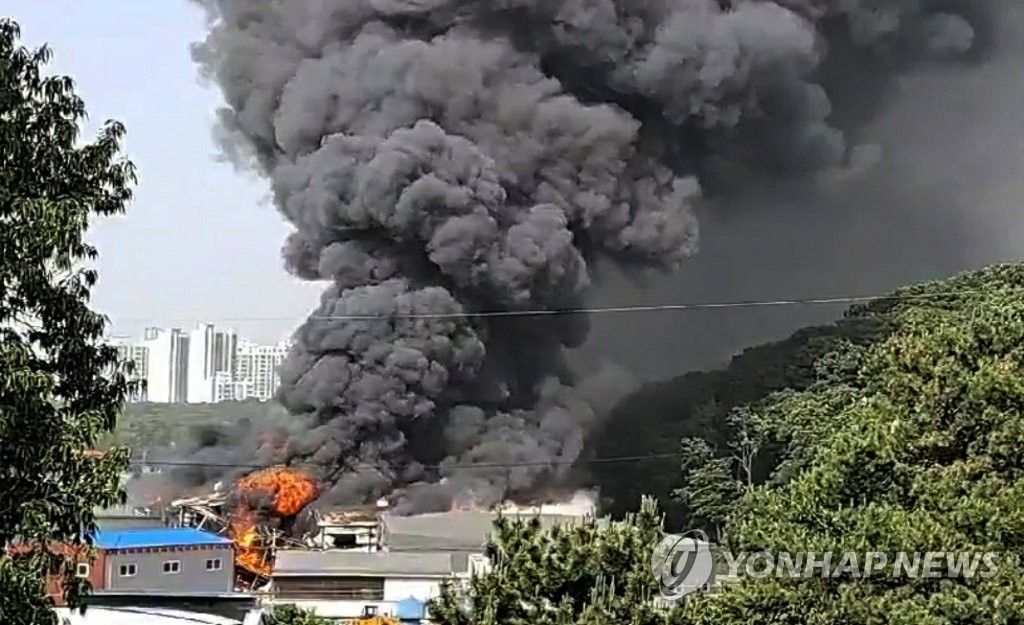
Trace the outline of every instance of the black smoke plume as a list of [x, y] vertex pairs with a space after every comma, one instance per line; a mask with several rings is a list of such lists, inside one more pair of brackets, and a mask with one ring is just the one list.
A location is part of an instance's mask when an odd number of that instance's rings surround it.
[[716, 198], [749, 193], [772, 184], [836, 185], [877, 163], [877, 150], [856, 143], [856, 131], [884, 109], [900, 72], [922, 64], [983, 62], [992, 29], [989, 2], [909, 0], [200, 0], [210, 19], [209, 35], [193, 55], [225, 95], [218, 131], [229, 156], [256, 167], [270, 180], [278, 209], [296, 228], [283, 247], [286, 268], [298, 277], [329, 283], [318, 307], [295, 335], [295, 347], [283, 368], [279, 400], [305, 428], [256, 454], [260, 461], [311, 463], [329, 483], [327, 502], [357, 502], [396, 492], [403, 511], [448, 508], [455, 496], [469, 493], [481, 503], [533, 496], [568, 478], [597, 416], [578, 391], [565, 352], [585, 344], [590, 324], [586, 314], [530, 315], [530, 311], [568, 311], [586, 306], [603, 264], [627, 270], [675, 270], [697, 251], [697, 212]]

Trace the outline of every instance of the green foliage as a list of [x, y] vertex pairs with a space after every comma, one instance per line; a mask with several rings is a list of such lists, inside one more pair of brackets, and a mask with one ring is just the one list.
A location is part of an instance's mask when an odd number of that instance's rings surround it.
[[269, 620], [269, 625], [330, 625], [331, 621], [322, 617], [316, 615], [314, 611], [301, 609], [292, 604], [284, 604], [275, 606]]
[[[790, 388], [805, 388], [816, 379], [815, 363], [844, 340], [863, 345], [886, 335], [889, 330], [879, 310], [863, 316], [853, 311], [848, 317], [832, 325], [802, 329], [786, 340], [748, 349], [734, 358], [725, 370], [690, 373], [671, 380], [648, 385], [619, 403], [612, 412], [603, 430], [596, 435], [595, 455], [606, 457], [673, 454], [679, 452], [680, 439], [702, 439], [717, 456], [730, 456], [729, 441], [733, 438], [728, 416], [735, 408], [760, 402], [775, 392]], [[626, 465], [621, 463], [597, 464], [592, 470], [603, 497], [603, 511], [618, 517], [636, 507], [644, 494], [655, 496], [666, 510], [668, 528], [693, 527], [703, 523], [685, 501], [672, 496], [683, 485], [678, 459], [658, 458]], [[756, 466], [755, 478], [762, 481], [769, 473], [766, 467]]]
[[543, 530], [537, 521], [499, 519], [487, 553], [493, 568], [490, 573], [475, 576], [465, 588], [448, 583], [428, 607], [432, 621], [441, 625], [549, 625], [630, 623], [637, 625], [667, 624], [673, 622], [674, 613], [656, 608], [652, 600], [659, 592], [649, 566], [653, 550], [661, 536], [662, 518], [654, 502], [646, 499], [639, 513], [625, 522], [615, 523], [595, 521]]
[[106, 321], [87, 307], [90, 290], [97, 280], [96, 272], [82, 266], [98, 254], [83, 238], [94, 217], [121, 213], [132, 194], [133, 167], [119, 156], [124, 127], [109, 122], [93, 143], [79, 144], [79, 125], [86, 113], [68, 78], [42, 76], [50, 55], [48, 49], [30, 50], [19, 45], [19, 26], [8, 20], [0, 20], [0, 472], [0, 544], [9, 546], [14, 542], [42, 547], [16, 557], [6, 552], [0, 559], [0, 624], [13, 625], [56, 623], [56, 616], [43, 588], [47, 572], [63, 575], [68, 602], [77, 607], [88, 584], [77, 578], [62, 554], [44, 547], [52, 542], [74, 541], [94, 526], [93, 509], [120, 501], [119, 478], [127, 463], [127, 451], [118, 449], [100, 459], [83, 455], [102, 431], [112, 429], [127, 394], [133, 389], [113, 348], [99, 345]]
[[[732, 412], [739, 407], [754, 406], [770, 401], [775, 393], [789, 390], [801, 392], [825, 376], [841, 376], [858, 366], [855, 349], [873, 345], [894, 333], [903, 313], [926, 305], [931, 310], [954, 310], [973, 303], [993, 286], [991, 273], [965, 273], [947, 280], [923, 283], [900, 289], [892, 295], [851, 308], [841, 320], [829, 325], [802, 329], [785, 340], [747, 349], [732, 360], [724, 370], [694, 373], [647, 386], [622, 401], [611, 413], [603, 431], [595, 436], [594, 454], [603, 457], [678, 454], [680, 440], [704, 441], [706, 447], [697, 446], [688, 450], [701, 455], [709, 449], [718, 466], [709, 466], [701, 471], [712, 472], [725, 468], [739, 480], [735, 465], [737, 454], [731, 446], [738, 436]], [[643, 494], [655, 495], [666, 512], [669, 529], [701, 527], [710, 532], [715, 530], [707, 515], [692, 509], [693, 501], [686, 496], [684, 476], [708, 461], [699, 457], [683, 458], [683, 472], [677, 459], [660, 458], [634, 463], [595, 464], [591, 470], [601, 490], [603, 511], [618, 517], [636, 508]], [[754, 484], [766, 481], [776, 468], [775, 443], [763, 440], [751, 471]], [[723, 498], [711, 506], [721, 512], [727, 502]]]
[[[874, 550], [890, 554], [890, 564], [867, 579], [747, 579], [714, 596], [690, 602], [696, 622], [717, 625], [771, 623], [885, 623], [908, 624], [1024, 623], [1024, 572], [1017, 562], [1024, 551], [1024, 267], [1004, 265], [932, 286], [962, 291], [962, 295], [917, 301], [891, 313], [894, 333], [868, 348], [850, 348], [822, 362], [822, 379], [805, 390], [778, 395], [761, 410], [783, 450], [778, 470], [769, 482], [746, 490], [727, 526], [728, 545], [734, 551], [866, 553]], [[1000, 555], [996, 577], [893, 579], [891, 554], [899, 552], [994, 552]]]
[[201, 440], [205, 432], [238, 425], [246, 421], [257, 425], [267, 422], [274, 412], [282, 412], [281, 408], [274, 404], [254, 401], [201, 404], [176, 404], [132, 403], [127, 405], [114, 431], [104, 436], [100, 443], [100, 447], [126, 446], [132, 449], [137, 456], [146, 450], [175, 448], [185, 442]]
[[[429, 609], [441, 625], [670, 623], [674, 625], [829, 625], [864, 624], [929, 625], [1018, 624], [1024, 622], [1024, 571], [1019, 564], [1024, 542], [1024, 266], [1006, 266], [904, 290], [905, 297], [872, 303], [850, 312], [885, 329], [869, 341], [840, 340], [807, 367], [813, 377], [800, 389], [785, 389], [729, 411], [724, 427], [729, 433], [720, 453], [696, 437], [685, 441], [688, 480], [681, 494], [697, 513], [714, 512], [716, 522], [724, 522], [726, 547], [732, 552], [889, 554], [889, 563], [868, 577], [746, 578], [725, 585], [717, 594], [695, 594], [671, 609], [657, 609], [652, 602], [656, 588], [648, 567], [660, 520], [649, 500], [631, 523], [592, 523], [576, 528], [542, 531], [537, 524], [501, 522], [490, 551], [494, 572], [474, 578], [467, 587], [447, 586]], [[951, 578], [893, 576], [895, 553], [998, 553], [996, 576]], [[773, 458], [764, 480], [756, 480], [751, 467], [766, 453]]]
[[743, 485], [736, 477], [735, 472], [736, 458], [718, 456], [708, 443], [702, 439], [693, 437], [684, 439], [680, 447], [682, 457], [681, 478], [682, 485], [673, 492], [673, 497], [690, 511], [690, 517], [696, 526], [710, 529], [713, 536], [720, 536], [722, 525], [732, 512], [735, 504], [742, 497]]

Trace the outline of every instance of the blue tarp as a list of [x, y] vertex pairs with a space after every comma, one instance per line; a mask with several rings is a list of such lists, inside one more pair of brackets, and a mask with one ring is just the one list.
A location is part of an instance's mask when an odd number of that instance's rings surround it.
[[410, 597], [396, 603], [395, 610], [395, 615], [399, 620], [408, 621], [413, 620], [417, 621], [423, 619], [425, 610], [425, 602]]

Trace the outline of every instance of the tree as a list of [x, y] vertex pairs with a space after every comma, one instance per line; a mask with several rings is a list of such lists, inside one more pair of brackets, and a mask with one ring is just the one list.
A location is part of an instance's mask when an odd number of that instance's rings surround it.
[[[889, 564], [866, 577], [744, 579], [716, 596], [697, 598], [691, 605], [696, 622], [711, 625], [789, 623], [979, 624], [1024, 622], [1024, 573], [1018, 561], [1024, 550], [1024, 282], [1024, 266], [1000, 266], [945, 283], [946, 296], [909, 303], [893, 315], [894, 333], [870, 347], [848, 348], [819, 362], [819, 381], [803, 391], [783, 393], [764, 406], [761, 413], [785, 448], [772, 479], [745, 492], [727, 523], [728, 545], [733, 552], [887, 553]], [[911, 578], [892, 574], [897, 552], [997, 554], [995, 577]]]
[[[890, 313], [903, 305], [904, 300], [884, 298], [867, 306], [855, 307], [842, 319], [833, 324], [801, 329], [787, 339], [750, 348], [733, 358], [725, 369], [691, 373], [669, 380], [649, 384], [619, 402], [593, 441], [594, 455], [601, 457], [648, 455], [663, 456], [627, 465], [619, 463], [595, 464], [591, 469], [602, 494], [602, 512], [620, 516], [635, 509], [643, 495], [655, 496], [667, 514], [667, 524], [670, 529], [702, 527], [710, 533], [714, 529], [698, 511], [691, 509], [688, 498], [675, 496], [686, 486], [677, 460], [670, 456], [680, 451], [679, 440], [686, 439], [691, 443], [704, 442], [693, 451], [709, 450], [717, 464], [728, 463], [735, 453], [731, 448], [736, 431], [731, 427], [730, 416], [736, 408], [763, 402], [774, 393], [788, 389], [803, 389], [816, 380], [815, 362], [844, 343], [863, 345], [883, 339], [892, 330], [889, 320]], [[769, 476], [770, 458], [763, 458], [751, 468], [753, 482], [763, 481]], [[703, 462], [699, 456], [685, 461], [689, 469]], [[913, 289], [927, 291], [931, 285]], [[770, 446], [761, 451], [770, 453]]]
[[[441, 625], [609, 625], [616, 623], [691, 625], [821, 624], [1018, 624], [1024, 622], [1024, 571], [1019, 563], [1024, 544], [1024, 266], [1005, 266], [899, 291], [899, 295], [855, 309], [851, 314], [873, 317], [887, 329], [870, 342], [840, 341], [808, 365], [813, 379], [800, 390], [783, 390], [732, 412], [730, 443], [718, 456], [709, 446], [690, 441], [692, 470], [702, 475], [708, 489], [689, 489], [690, 499], [720, 504], [727, 549], [733, 552], [890, 554], [888, 563], [867, 577], [743, 578], [713, 594], [695, 594], [668, 610], [651, 603], [656, 588], [648, 566], [661, 521], [650, 499], [629, 523], [590, 522], [576, 527], [542, 530], [538, 523], [500, 521], [488, 552], [494, 570], [461, 587], [450, 583], [430, 606], [431, 616]], [[997, 554], [995, 576], [920, 578], [893, 576], [897, 553]], [[766, 480], [752, 478], [758, 455], [774, 458]]]
[[717, 539], [722, 536], [722, 526], [731, 513], [735, 504], [740, 498], [743, 492], [743, 485], [735, 476], [736, 458], [717, 455], [715, 450], [703, 439], [692, 437], [683, 440], [680, 446], [682, 486], [673, 491], [673, 497], [681, 503], [689, 512], [689, 516], [696, 526], [704, 530]]
[[[89, 294], [98, 274], [84, 264], [96, 257], [98, 251], [83, 239], [93, 218], [121, 213], [130, 199], [135, 170], [119, 153], [124, 127], [108, 122], [93, 143], [77, 143], [85, 109], [69, 78], [42, 75], [51, 53], [45, 48], [30, 50], [20, 45], [19, 25], [5, 19], [0, 22], [0, 474], [0, 544], [6, 546], [0, 562], [0, 622], [9, 625], [56, 623], [56, 616], [44, 589], [47, 574], [60, 576], [69, 605], [79, 607], [89, 584], [77, 578], [65, 553], [50, 546], [75, 541], [94, 528], [93, 508], [121, 501], [119, 479], [128, 462], [127, 451], [118, 448], [100, 457], [87, 453], [101, 433], [111, 429], [128, 393], [134, 390], [114, 348], [99, 344], [107, 321], [88, 307]], [[27, 552], [11, 550], [13, 544], [31, 547]]]
[[[733, 465], [738, 430], [730, 424], [730, 415], [739, 407], [753, 408], [774, 402], [777, 392], [802, 391], [821, 381], [823, 375], [835, 376], [859, 365], [848, 361], [858, 349], [877, 344], [896, 332], [906, 311], [923, 307], [942, 310], [974, 306], [993, 284], [991, 272], [967, 273], [945, 280], [926, 282], [902, 288], [889, 295], [852, 308], [836, 323], [800, 329], [787, 339], [746, 349], [721, 370], [688, 373], [674, 379], [649, 384], [618, 404], [592, 442], [595, 457], [664, 455], [637, 463], [598, 463], [589, 468], [601, 492], [603, 512], [619, 516], [637, 508], [642, 494], [655, 495], [667, 515], [669, 529], [690, 529], [700, 527], [711, 533], [716, 529], [699, 511], [691, 509], [685, 494], [689, 472], [707, 460], [698, 455], [708, 450], [717, 465]], [[765, 440], [750, 470], [752, 482], [759, 485], [771, 477], [777, 463], [775, 441]], [[680, 453], [680, 439], [707, 443], [684, 453], [696, 452], [693, 458], [683, 458], [684, 472], [679, 471], [679, 461], [671, 455]], [[833, 362], [822, 370], [824, 360], [837, 360]], [[709, 465], [706, 471], [720, 470]]]
[[221, 432], [227, 433], [241, 424], [251, 424], [251, 429], [260, 430], [271, 428], [284, 420], [286, 412], [278, 404], [253, 400], [199, 404], [177, 404], [131, 403], [126, 405], [114, 431], [103, 436], [99, 443], [102, 448], [124, 445], [131, 448], [137, 453], [173, 450], [179, 452], [201, 443], [202, 439]]
[[655, 607], [658, 588], [651, 570], [652, 552], [661, 537], [662, 518], [653, 500], [645, 500], [639, 513], [624, 522], [614, 523], [592, 520], [579, 524], [543, 529], [538, 520], [498, 520], [486, 553], [493, 568], [487, 573], [474, 577], [465, 588], [449, 583], [443, 586], [439, 597], [431, 601], [428, 607], [432, 621], [440, 625], [535, 625], [604, 624], [665, 625], [678, 622], [678, 613]]
[[292, 604], [281, 605], [275, 606], [271, 615], [269, 625], [330, 625], [331, 621], [317, 615], [312, 611], [299, 608]]

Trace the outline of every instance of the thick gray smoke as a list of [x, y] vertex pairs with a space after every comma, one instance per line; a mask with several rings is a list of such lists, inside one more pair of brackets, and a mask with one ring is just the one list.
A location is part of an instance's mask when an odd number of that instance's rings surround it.
[[[776, 179], [767, 184], [733, 184], [718, 188], [713, 203], [700, 208], [701, 250], [677, 272], [639, 283], [606, 270], [592, 301], [599, 306], [693, 302], [735, 302], [880, 294], [912, 282], [946, 277], [956, 272], [1024, 258], [1024, 184], [1019, 173], [1024, 165], [1024, 128], [1016, 121], [1024, 107], [1024, 74], [1018, 69], [1024, 56], [1024, 3], [1009, 1], [976, 3], [944, 3], [966, 13], [977, 28], [976, 44], [968, 58], [960, 62], [919, 63], [895, 75], [866, 73], [841, 46], [834, 45], [819, 74], [833, 96], [835, 114], [857, 143], [878, 146], [862, 153], [873, 158], [854, 175], [824, 175], [813, 181]], [[744, 307], [595, 317], [588, 345], [573, 354], [575, 361], [588, 362], [597, 355], [613, 358], [642, 380], [659, 380], [718, 365], [747, 346], [782, 338], [799, 327], [832, 321], [846, 305]], [[864, 75], [871, 76], [873, 88], [865, 87]], [[995, 23], [984, 19], [987, 14], [999, 16]]]
[[225, 93], [220, 129], [228, 153], [259, 168], [270, 179], [278, 209], [296, 227], [283, 252], [288, 270], [305, 279], [329, 281], [319, 307], [296, 333], [296, 347], [283, 368], [280, 400], [308, 429], [260, 452], [261, 460], [311, 463], [322, 468], [331, 502], [358, 502], [400, 490], [401, 510], [448, 508], [454, 496], [470, 493], [482, 503], [534, 495], [568, 478], [597, 416], [568, 369], [564, 351], [584, 344], [590, 320], [583, 314], [495, 316], [491, 312], [565, 311], [586, 305], [602, 262], [629, 269], [677, 269], [697, 250], [697, 210], [709, 197], [752, 190], [780, 176], [837, 179], [870, 163], [871, 153], [848, 138], [883, 105], [893, 76], [910, 64], [970, 60], [985, 48], [986, 2], [905, 0], [202, 0], [210, 18], [210, 36], [195, 49], [196, 60]]

